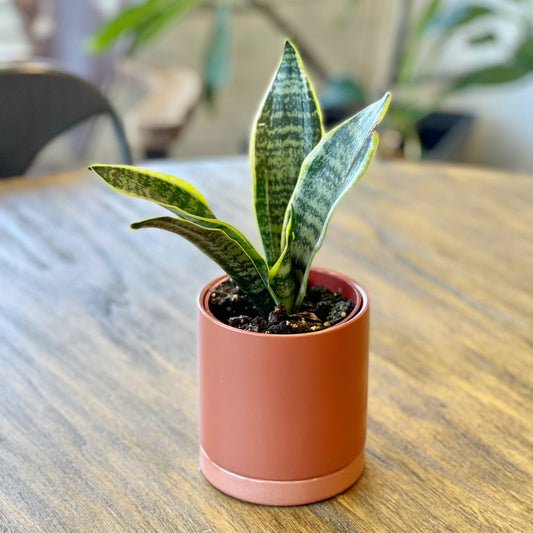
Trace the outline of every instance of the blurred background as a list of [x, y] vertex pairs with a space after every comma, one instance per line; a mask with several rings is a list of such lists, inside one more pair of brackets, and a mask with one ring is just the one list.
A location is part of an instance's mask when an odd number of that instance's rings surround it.
[[[533, 173], [533, 2], [529, 0], [161, 0], [0, 0], [0, 64], [9, 66], [24, 61], [43, 61], [89, 80], [107, 95], [123, 120], [136, 161], [149, 157], [189, 157], [246, 153], [248, 134], [259, 104], [280, 59], [285, 38], [291, 38], [300, 51], [324, 109], [324, 119], [330, 127], [391, 89], [394, 104], [381, 131], [380, 156], [385, 158], [440, 159]], [[77, 156], [90, 145], [91, 159], [112, 162], [115, 155], [105, 133], [94, 134], [94, 122], [72, 138], [55, 141], [39, 156], [39, 163], [52, 165], [55, 160]]]

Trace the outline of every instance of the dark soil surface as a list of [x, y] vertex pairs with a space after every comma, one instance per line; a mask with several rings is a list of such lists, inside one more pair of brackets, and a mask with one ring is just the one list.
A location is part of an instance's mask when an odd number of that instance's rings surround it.
[[240, 290], [232, 280], [227, 280], [218, 285], [210, 295], [209, 307], [214, 316], [227, 325], [249, 331], [273, 334], [285, 334], [304, 333], [322, 330], [341, 321], [352, 311], [354, 304], [352, 300], [341, 296], [340, 292], [332, 292], [321, 286], [308, 287], [307, 293], [298, 313], [288, 315], [283, 306], [276, 307], [269, 315], [267, 320], [261, 317], [247, 298]]

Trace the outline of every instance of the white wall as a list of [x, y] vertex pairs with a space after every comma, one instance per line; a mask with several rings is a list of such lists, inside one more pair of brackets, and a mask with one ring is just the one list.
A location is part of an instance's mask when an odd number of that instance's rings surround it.
[[468, 109], [477, 116], [472, 133], [469, 138], [466, 151], [466, 161], [474, 164], [515, 170], [533, 174], [533, 81], [531, 76], [525, 79], [505, 85], [489, 88], [472, 89], [450, 101], [448, 107]]

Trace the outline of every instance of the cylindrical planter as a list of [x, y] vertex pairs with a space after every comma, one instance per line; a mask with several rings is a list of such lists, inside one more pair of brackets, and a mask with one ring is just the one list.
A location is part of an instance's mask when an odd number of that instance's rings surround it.
[[223, 324], [210, 313], [208, 303], [210, 291], [225, 277], [215, 280], [204, 288], [199, 299], [198, 348], [199, 368], [200, 463], [203, 474], [218, 489], [241, 500], [270, 505], [295, 505], [315, 502], [335, 495], [347, 489], [357, 480], [363, 470], [367, 399], [369, 308], [367, 295], [359, 284], [347, 277], [327, 270], [314, 268], [310, 273], [309, 285], [322, 285], [331, 290], [341, 289], [342, 294], [356, 302], [356, 309], [342, 322], [319, 332], [289, 335], [277, 335], [247, 332]]

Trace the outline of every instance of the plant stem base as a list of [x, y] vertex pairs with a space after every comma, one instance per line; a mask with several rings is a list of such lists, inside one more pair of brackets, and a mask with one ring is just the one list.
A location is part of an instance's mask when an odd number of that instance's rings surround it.
[[204, 450], [200, 447], [200, 466], [203, 474], [211, 484], [226, 494], [245, 501], [266, 505], [285, 506], [308, 504], [332, 497], [348, 489], [360, 476], [364, 467], [364, 450], [347, 466], [331, 474], [315, 478], [292, 481], [265, 480], [247, 477], [236, 474], [224, 469], [211, 460]]

